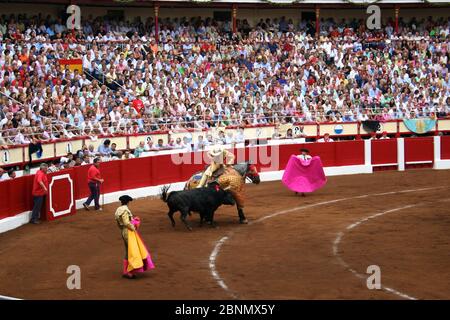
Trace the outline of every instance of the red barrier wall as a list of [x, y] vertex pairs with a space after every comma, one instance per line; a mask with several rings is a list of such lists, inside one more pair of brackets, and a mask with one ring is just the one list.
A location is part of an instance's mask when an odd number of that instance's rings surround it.
[[384, 140], [372, 140], [371, 143], [372, 152], [371, 153], [371, 163], [374, 165], [394, 163], [397, 163], [397, 139], [386, 139]]
[[[197, 172], [204, 170], [207, 164], [205, 160], [207, 157], [207, 152], [194, 152], [192, 153], [178, 154], [176, 159], [180, 159], [182, 157], [188, 160], [189, 165], [179, 164], [180, 168], [180, 176], [182, 181], [189, 179], [191, 175]], [[233, 151], [236, 152], [236, 150]]]
[[0, 209], [0, 219], [4, 219], [5, 218], [10, 214], [14, 212], [10, 209], [10, 202], [9, 198], [10, 190], [9, 192], [11, 181], [3, 181], [1, 182], [0, 183], [0, 204], [1, 202]]
[[151, 157], [147, 157], [143, 158], [130, 159], [126, 161], [119, 161], [121, 174], [121, 190], [132, 189], [144, 187], [152, 185], [152, 177], [150, 168], [151, 166]]
[[299, 145], [280, 145], [278, 146], [273, 146], [275, 147], [273, 151], [278, 152], [279, 152], [279, 166], [280, 170], [286, 169], [285, 168], [291, 155], [294, 154], [300, 154], [300, 149], [306, 147], [310, 150], [311, 154], [316, 155], [322, 156], [317, 153], [313, 145], [309, 146]]
[[441, 139], [441, 159], [450, 159], [450, 136], [442, 136]]
[[292, 154], [299, 154], [301, 148], [305, 148], [309, 150], [311, 155], [321, 157], [323, 165], [326, 167], [335, 166], [362, 165], [364, 164], [364, 141], [361, 140], [357, 141], [343, 141], [335, 143], [320, 143], [296, 145], [279, 145], [280, 154], [280, 170], [284, 169], [289, 159]]
[[109, 193], [119, 191], [121, 190], [121, 161], [111, 161], [105, 162], [100, 164], [100, 169], [102, 177], [105, 181], [101, 186], [101, 193]]
[[[194, 152], [196, 153], [161, 155], [127, 160], [105, 162], [100, 164], [100, 169], [105, 180], [101, 192], [106, 193], [171, 183], [185, 181], [194, 173], [204, 169], [209, 161], [205, 152]], [[332, 143], [311, 143], [305, 144], [250, 147], [232, 150], [239, 161], [251, 160], [261, 172], [283, 170], [292, 154], [299, 154], [302, 147], [309, 149], [312, 155], [320, 156], [325, 167], [336, 166], [363, 165], [365, 160], [364, 141], [344, 141]], [[31, 188], [34, 176], [26, 176], [10, 180], [0, 182], [0, 219], [31, 210], [32, 206]], [[415, 161], [433, 161], [433, 136], [423, 138], [405, 138], [405, 158], [406, 162]], [[371, 141], [372, 147], [372, 164], [377, 165], [397, 162], [397, 139]], [[49, 177], [69, 173], [73, 181], [74, 195], [74, 201], [88, 196], [87, 173], [89, 166], [83, 166], [48, 175]], [[450, 137], [441, 137], [441, 155], [443, 159], [450, 159]], [[68, 204], [66, 196], [68, 186], [63, 184], [59, 191], [63, 192], [55, 206], [56, 210], [62, 210]]]
[[433, 161], [434, 159], [433, 141], [433, 137], [417, 137], [413, 138], [405, 138], [405, 162], [426, 161]]
[[87, 182], [87, 174], [89, 167], [87, 164], [86, 166], [82, 166], [74, 168], [75, 190], [75, 198], [78, 199], [84, 198], [89, 196], [89, 190]]
[[343, 141], [338, 143], [334, 143], [335, 147], [335, 166], [361, 165], [363, 165], [365, 161], [364, 141], [360, 140], [356, 141]]
[[13, 180], [9, 180], [10, 184], [9, 189], [9, 209], [10, 211], [9, 216], [13, 216], [18, 213], [27, 211], [32, 209], [32, 195], [31, 195], [33, 180], [34, 176], [24, 176]]
[[175, 155], [162, 155], [155, 157], [151, 157], [151, 164], [150, 168], [152, 176], [152, 185], [158, 185], [165, 184], [173, 182], [177, 182], [180, 181], [181, 173], [182, 172], [181, 168], [184, 164], [177, 164], [172, 161], [172, 157]]
[[33, 177], [35, 176], [22, 176], [24, 177], [19, 177], [13, 180], [9, 180], [0, 182], [0, 219], [7, 218], [7, 217], [16, 215], [19, 213], [31, 210], [32, 206], [32, 194], [31, 196]]

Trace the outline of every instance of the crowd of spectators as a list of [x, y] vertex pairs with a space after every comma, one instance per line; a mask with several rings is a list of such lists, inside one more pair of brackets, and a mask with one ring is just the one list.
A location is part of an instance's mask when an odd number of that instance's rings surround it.
[[[155, 144], [150, 138], [147, 142], [141, 141], [137, 147], [133, 150], [126, 149], [118, 151], [116, 143], [111, 143], [111, 139], [105, 139], [96, 149], [93, 144], [83, 145], [81, 149], [74, 153], [70, 152], [65, 156], [50, 162], [48, 172], [54, 172], [78, 166], [92, 164], [95, 158], [99, 158], [103, 161], [108, 161], [129, 159], [141, 157], [145, 152], [171, 150], [177, 149], [181, 152], [201, 151], [206, 150], [208, 146], [214, 146], [219, 143], [230, 145], [235, 145], [239, 143], [244, 143], [243, 129], [238, 131], [235, 137], [230, 133], [220, 133], [219, 138], [223, 141], [217, 141], [213, 140], [212, 135], [207, 133], [206, 137], [199, 135], [195, 143], [192, 143], [192, 138], [188, 138], [188, 135], [182, 138], [171, 139], [166, 145], [162, 139], [158, 139]], [[0, 167], [0, 180], [5, 180], [14, 178], [12, 169], [7, 172]], [[5, 174], [2, 179], [3, 172]]]
[[[13, 15], [0, 17], [0, 149], [10, 144], [33, 144], [54, 139], [88, 136], [95, 140], [102, 136], [170, 130], [263, 124], [322, 122], [345, 122], [428, 117], [441, 118], [450, 115], [450, 91], [449, 56], [450, 22], [449, 18], [400, 20], [399, 33], [395, 35], [392, 21], [387, 21], [380, 30], [367, 30], [363, 21], [322, 19], [319, 39], [314, 36], [315, 24], [306, 22], [296, 23], [287, 19], [262, 19], [252, 26], [247, 20], [238, 21], [238, 33], [232, 34], [230, 23], [199, 18], [161, 19], [158, 44], [155, 40], [153, 19], [129, 21], [90, 17], [82, 22], [82, 30], [74, 32], [66, 29], [63, 19], [38, 16]], [[60, 67], [58, 60], [76, 57], [82, 60], [83, 72]], [[140, 150], [162, 148], [161, 144], [152, 142], [120, 156], [139, 156]], [[184, 148], [188, 142], [181, 139], [163, 147]], [[205, 140], [214, 143], [227, 137], [214, 136], [209, 139], [205, 136]], [[142, 109], [132, 107], [135, 100], [142, 102]]]

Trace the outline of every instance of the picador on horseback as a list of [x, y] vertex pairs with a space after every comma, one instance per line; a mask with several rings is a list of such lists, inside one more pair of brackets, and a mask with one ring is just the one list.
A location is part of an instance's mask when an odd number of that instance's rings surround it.
[[187, 182], [185, 189], [202, 188], [209, 182], [213, 181], [217, 181], [222, 189], [230, 192], [235, 200], [238, 212], [240, 223], [244, 224], [248, 223], [243, 211], [245, 198], [244, 197], [244, 191], [245, 179], [248, 178], [255, 184], [260, 184], [260, 178], [256, 168], [256, 167], [248, 162], [233, 165], [235, 158], [234, 154], [220, 147], [215, 147], [207, 153], [211, 160], [211, 163], [205, 171], [194, 174]]
[[212, 159], [211, 163], [208, 168], [204, 171], [201, 179], [197, 187], [198, 188], [204, 187], [207, 181], [212, 178], [215, 173], [216, 177], [223, 173], [225, 169], [231, 166], [234, 162], [235, 158], [234, 154], [230, 152], [225, 149], [218, 148], [214, 148], [213, 150], [208, 151], [208, 156]]

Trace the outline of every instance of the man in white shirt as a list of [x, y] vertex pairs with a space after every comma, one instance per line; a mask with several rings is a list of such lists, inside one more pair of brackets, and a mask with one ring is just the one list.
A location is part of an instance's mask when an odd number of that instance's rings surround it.
[[121, 118], [121, 114], [119, 110], [118, 112], [118, 107], [116, 106], [115, 105], [109, 114], [112, 121], [119, 121]]
[[235, 139], [236, 144], [237, 143], [243, 143], [245, 142], [244, 131], [242, 128], [239, 128], [237, 131]]
[[335, 141], [331, 138], [330, 137], [329, 133], [325, 133], [323, 137], [323, 138], [318, 139], [317, 142], [333, 142]]
[[386, 131], [384, 131], [383, 130], [382, 135], [379, 139], [390, 139], [390, 137], [388, 136]]
[[296, 157], [302, 160], [308, 160], [312, 159], [311, 155], [308, 153], [310, 153], [308, 149], [304, 148], [302, 148], [301, 150], [300, 148], [301, 154]]
[[203, 136], [199, 134], [197, 143], [194, 144], [194, 151], [198, 151], [205, 150], [206, 146], [209, 144], [207, 140], [204, 140]]
[[24, 144], [28, 144], [31, 142], [25, 137], [24, 133], [24, 129], [20, 129], [17, 133], [13, 141], [14, 141], [14, 144], [18, 144], [19, 145]]
[[234, 137], [233, 138], [233, 133], [232, 131], [228, 131], [225, 137], [225, 144], [227, 144], [227, 145], [236, 143], [236, 141]]
[[190, 137], [185, 136], [184, 138], [183, 136], [183, 140], [184, 148], [185, 152], [191, 152], [193, 151], [192, 148], [189, 138]]
[[13, 117], [13, 113], [9, 112], [7, 114], [6, 112], [6, 117], [0, 121], [0, 130], [2, 129], [5, 124], [9, 121], [11, 121]]

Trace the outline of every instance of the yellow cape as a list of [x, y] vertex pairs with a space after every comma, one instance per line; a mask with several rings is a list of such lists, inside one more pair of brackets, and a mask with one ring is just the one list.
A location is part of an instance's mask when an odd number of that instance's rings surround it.
[[134, 231], [128, 230], [128, 266], [127, 270], [130, 272], [136, 269], [142, 268], [144, 264], [143, 265], [143, 261], [147, 258], [149, 254], [144, 244], [138, 234]]

